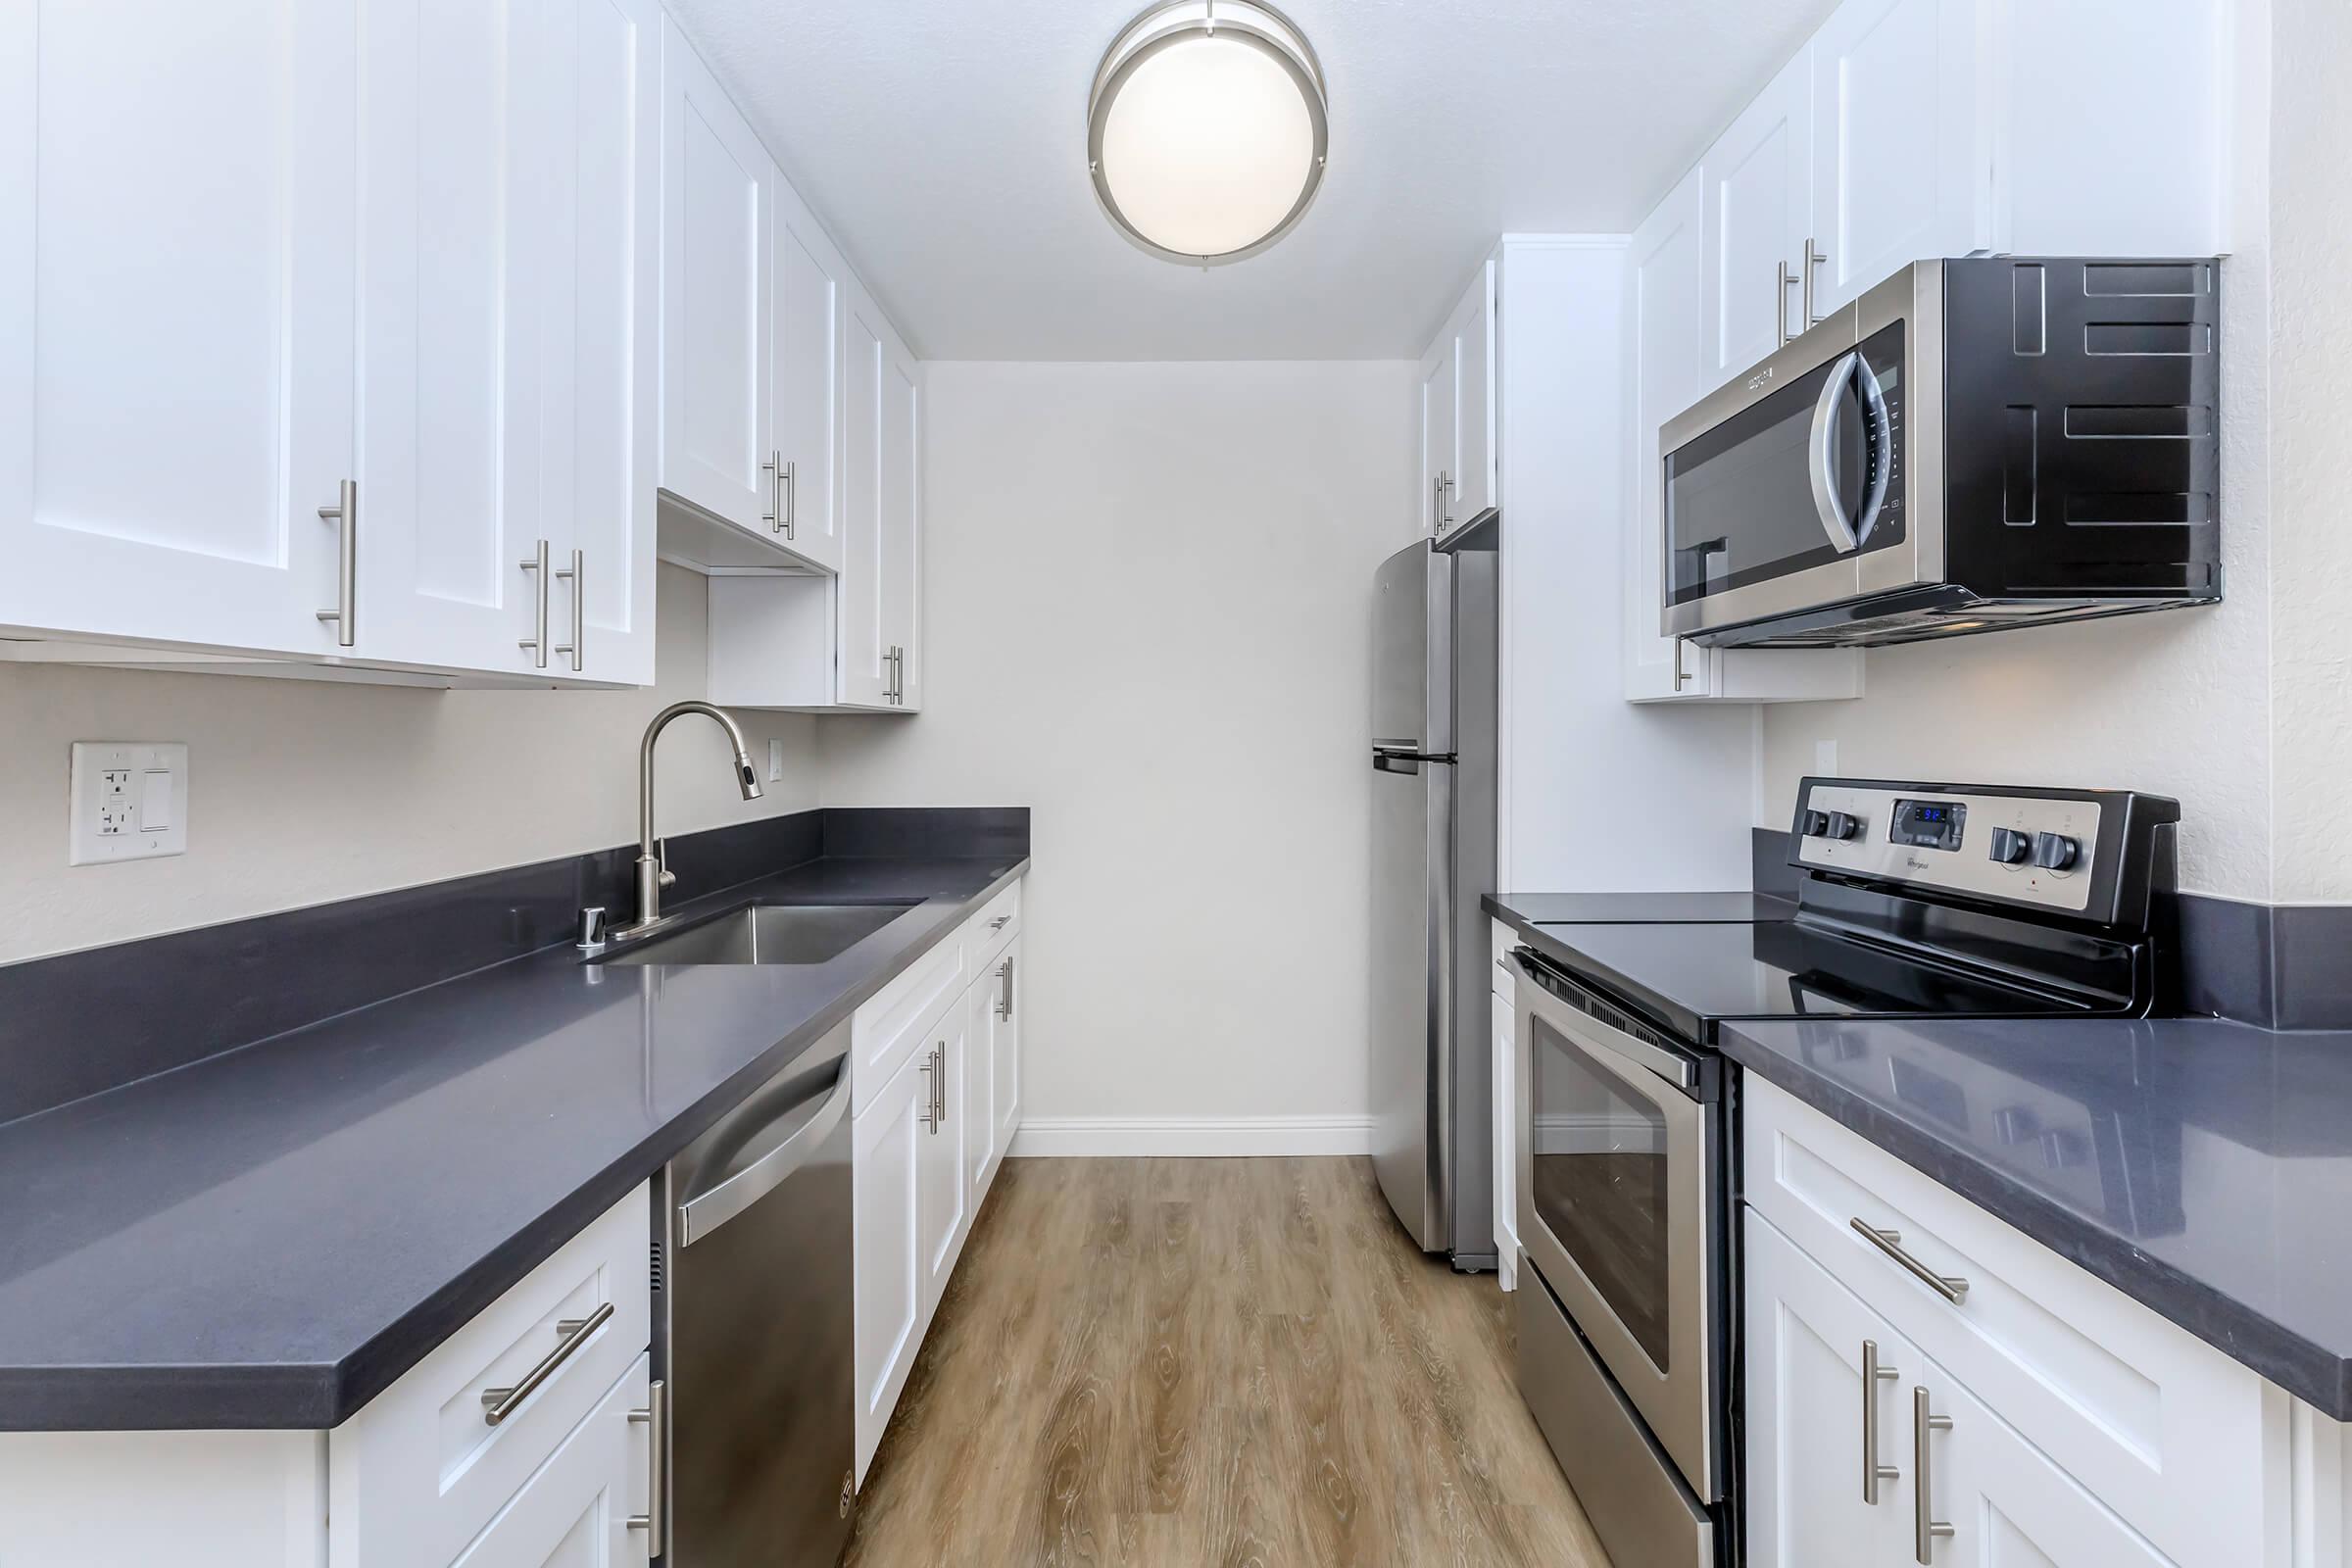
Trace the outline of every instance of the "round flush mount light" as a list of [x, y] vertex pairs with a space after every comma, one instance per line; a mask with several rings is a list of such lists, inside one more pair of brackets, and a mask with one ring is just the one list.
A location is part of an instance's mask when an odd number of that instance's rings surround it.
[[1273, 245], [1301, 219], [1321, 184], [1328, 150], [1327, 94], [1320, 65], [1299, 28], [1272, 7], [1252, 0], [1162, 0], [1134, 19], [1112, 41], [1096, 74], [1089, 106], [1088, 158], [1094, 188], [1111, 221], [1141, 248], [1168, 260], [1201, 266], [1242, 260]]

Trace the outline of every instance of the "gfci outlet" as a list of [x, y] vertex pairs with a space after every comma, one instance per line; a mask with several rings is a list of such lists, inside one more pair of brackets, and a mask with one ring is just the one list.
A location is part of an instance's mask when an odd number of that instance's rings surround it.
[[69, 864], [78, 865], [183, 855], [186, 848], [188, 760], [185, 744], [78, 742], [72, 745]]

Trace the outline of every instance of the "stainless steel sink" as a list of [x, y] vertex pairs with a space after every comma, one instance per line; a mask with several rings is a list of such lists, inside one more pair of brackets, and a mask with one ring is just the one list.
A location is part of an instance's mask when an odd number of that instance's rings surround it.
[[647, 938], [608, 954], [601, 961], [613, 964], [814, 964], [827, 961], [904, 914], [919, 900], [893, 903], [826, 906], [753, 906], [686, 927], [673, 934]]

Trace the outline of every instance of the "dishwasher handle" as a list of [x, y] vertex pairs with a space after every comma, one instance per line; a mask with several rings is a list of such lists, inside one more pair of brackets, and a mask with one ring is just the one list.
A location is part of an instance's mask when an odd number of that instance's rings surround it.
[[754, 1163], [678, 1206], [680, 1246], [689, 1246], [710, 1234], [779, 1187], [807, 1163], [811, 1153], [822, 1145], [847, 1114], [851, 1098], [851, 1081], [845, 1060], [821, 1105], [808, 1121]]

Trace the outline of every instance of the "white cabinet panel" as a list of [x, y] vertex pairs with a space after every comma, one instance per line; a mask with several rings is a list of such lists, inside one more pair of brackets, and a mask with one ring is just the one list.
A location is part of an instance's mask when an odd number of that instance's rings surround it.
[[1422, 362], [1419, 514], [1423, 533], [1444, 533], [1466, 522], [1496, 503], [1497, 473], [1494, 333], [1494, 262], [1485, 261]]
[[927, 1086], [929, 1108], [917, 1158], [919, 1257], [926, 1325], [940, 1298], [969, 1226], [972, 1199], [965, 1152], [968, 1124], [962, 1107], [967, 1076], [968, 1008], [952, 1007], [937, 1025], [924, 1054], [915, 1061]]
[[[1919, 1352], [1778, 1231], [1752, 1214], [1745, 1219], [1744, 1300], [1748, 1562], [1755, 1568], [1867, 1568], [1905, 1561], [1910, 1496], [1900, 1478], [1908, 1468], [1906, 1408], [1896, 1384], [1925, 1375]], [[1874, 1468], [1881, 1470], [1874, 1501], [1864, 1498], [1865, 1422], [1873, 1423]], [[1865, 1387], [1865, 1355], [1879, 1374]]]
[[[651, 685], [655, 675], [656, 489], [659, 457], [660, 182], [659, 47], [661, 12], [654, 0], [552, 0], [546, 13], [543, 135], [549, 176], [540, 209], [548, 252], [540, 298], [539, 525], [562, 570], [578, 549], [582, 575], [551, 584], [550, 644], [579, 643], [578, 673], [597, 681]], [[566, 671], [571, 661], [550, 650], [550, 670]]]
[[1020, 1125], [1022, 1066], [1021, 1052], [1021, 941], [1017, 936], [975, 988], [985, 1000], [990, 1016], [988, 1069], [992, 1082], [990, 1093], [994, 1125], [991, 1164], [1001, 1162]]
[[857, 1473], [861, 1484], [919, 1347], [925, 1316], [918, 1216], [922, 1146], [927, 1140], [928, 1081], [922, 1054], [907, 1059], [875, 1098], [857, 1112], [853, 1132], [855, 1356], [857, 1383]]
[[[1923, 1489], [1929, 1521], [1951, 1526], [1949, 1538], [1931, 1539], [1929, 1558], [1935, 1568], [2171, 1568], [2172, 1562], [2003, 1422], [1939, 1366], [1928, 1363], [1921, 1378], [1902, 1378], [1903, 1462]], [[2260, 1544], [2248, 1537], [2230, 1554], [2208, 1561], [2254, 1562], [2263, 1558]], [[1925, 1471], [1916, 1469], [1912, 1450], [1923, 1407], [1929, 1419]], [[2177, 1479], [2184, 1490], [2195, 1491], [2199, 1478], [2192, 1475]], [[1908, 1492], [1909, 1509], [1920, 1508], [1921, 1492]], [[1906, 1513], [1906, 1546], [1917, 1521]]]
[[879, 600], [882, 640], [895, 653], [893, 707], [907, 710], [920, 710], [924, 664], [921, 646], [921, 492], [920, 479], [921, 375], [918, 364], [894, 339], [887, 342], [881, 379], [880, 478]]
[[1494, 1231], [1497, 1252], [1498, 1283], [1505, 1292], [1515, 1290], [1518, 1255], [1516, 1170], [1517, 1129], [1515, 1049], [1515, 1012], [1512, 999], [1497, 992], [1491, 997], [1492, 1073], [1494, 1115], [1492, 1135]]
[[883, 339], [861, 301], [844, 312], [845, 461], [841, 476], [844, 515], [843, 561], [838, 591], [840, 701], [857, 706], [887, 707], [891, 684], [885, 630], [880, 482], [881, 476], [885, 349]]
[[[629, 1416], [648, 1409], [648, 1359], [643, 1355], [476, 1540], [450, 1561], [452, 1568], [612, 1568], [650, 1560], [649, 1531], [629, 1526], [630, 1517], [645, 1515], [650, 1489], [649, 1426]], [[384, 1550], [390, 1542], [369, 1542], [371, 1561], [430, 1564], [444, 1559]]]
[[337, 531], [316, 515], [351, 475], [355, 5], [239, 1], [203, 7], [201, 27], [178, 0], [17, 0], [0, 10], [0, 626], [325, 657], [334, 653], [336, 628], [315, 614], [336, 604]]
[[663, 268], [662, 486], [710, 514], [765, 539], [772, 500], [769, 353], [776, 172], [772, 160], [671, 22], [662, 28]]
[[976, 1214], [1002, 1146], [998, 1143], [999, 1123], [995, 1107], [996, 1079], [994, 1066], [1003, 984], [999, 972], [1005, 959], [999, 959], [966, 994], [966, 1061], [958, 1092], [962, 1131], [963, 1183], [969, 1203]]
[[1424, 359], [1420, 370], [1420, 440], [1419, 531], [1425, 535], [1441, 534], [1449, 525], [1456, 474], [1460, 468], [1457, 422], [1459, 411], [1458, 366], [1450, 333], [1445, 333]]
[[1737, 120], [1700, 162], [1705, 203], [1702, 325], [1702, 380], [1709, 389], [1772, 354], [1796, 322], [1796, 293], [1779, 282], [1784, 264], [1793, 285], [1810, 214], [1811, 146], [1810, 53], [1800, 53]]
[[786, 547], [813, 563], [837, 570], [842, 566], [842, 530], [834, 480], [839, 431], [839, 289], [827, 246], [796, 227], [791, 215], [779, 216], [774, 247], [776, 262], [773, 367], [776, 427], [774, 445], [785, 467], [782, 498]]
[[1984, 243], [1989, 226], [1989, 155], [1980, 144], [1978, 0], [1846, 0], [1817, 34], [1812, 49], [1813, 217], [1807, 231], [1821, 257], [1813, 279], [1816, 319], [1919, 258], [1962, 255]]
[[1699, 396], [1701, 375], [1701, 311], [1706, 180], [1695, 168], [1641, 225], [1632, 238], [1628, 262], [1629, 402], [1633, 415], [1632, 524], [1627, 531], [1624, 681], [1629, 701], [1710, 696], [1717, 661], [1710, 650], [1662, 633], [1663, 575], [1660, 428]]

